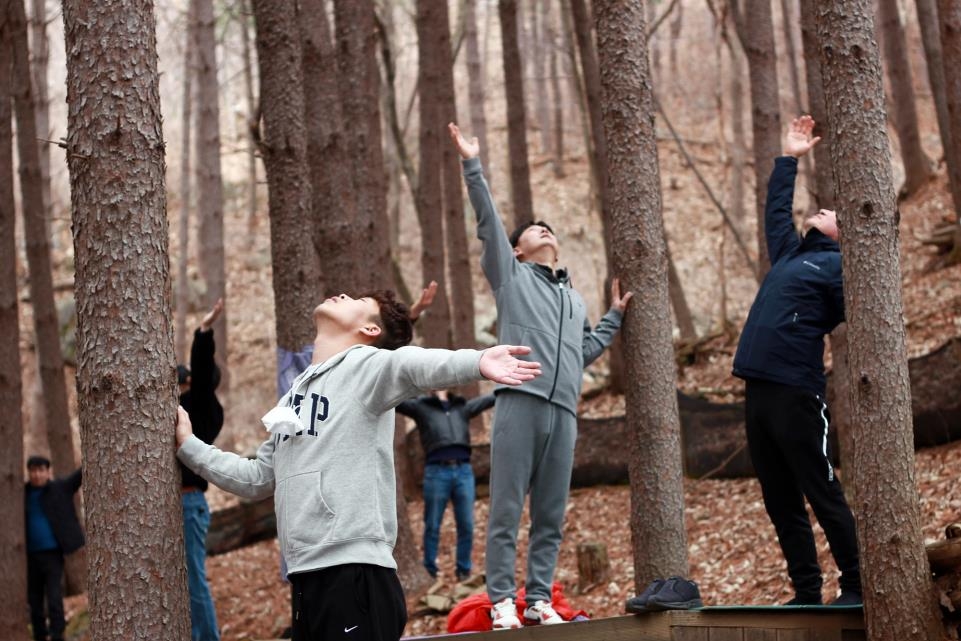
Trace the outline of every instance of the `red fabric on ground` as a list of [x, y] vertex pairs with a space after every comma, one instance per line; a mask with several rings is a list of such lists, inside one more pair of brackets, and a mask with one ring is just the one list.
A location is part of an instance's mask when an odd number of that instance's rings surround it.
[[[464, 632], [487, 631], [492, 630], [492, 622], [490, 614], [492, 604], [486, 592], [468, 597], [457, 604], [448, 615], [447, 622], [447, 632], [451, 633]], [[552, 584], [552, 605], [555, 610], [564, 620], [569, 621], [579, 616], [588, 617], [587, 613], [582, 610], [574, 610], [564, 595], [562, 586], [556, 582]], [[524, 622], [523, 613], [527, 606], [525, 599], [525, 591], [522, 587], [518, 592], [515, 604], [519, 618]]]

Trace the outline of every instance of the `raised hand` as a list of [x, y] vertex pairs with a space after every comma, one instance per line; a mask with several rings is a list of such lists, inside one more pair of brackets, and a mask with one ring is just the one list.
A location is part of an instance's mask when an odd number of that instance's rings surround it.
[[793, 119], [790, 124], [784, 140], [784, 146], [783, 151], [784, 155], [798, 158], [809, 152], [821, 139], [821, 137], [811, 137], [815, 123], [812, 117], [807, 114], [798, 118]]
[[223, 311], [224, 307], [224, 303], [223, 298], [220, 298], [203, 318], [201, 322], [200, 329], [205, 332], [209, 330]]
[[438, 287], [438, 283], [432, 280], [426, 288], [422, 290], [420, 297], [410, 308], [409, 315], [411, 321], [416, 321], [425, 310], [432, 305]]
[[629, 302], [633, 296], [633, 292], [627, 292], [621, 295], [620, 288], [619, 278], [613, 278], [611, 285], [611, 301], [612, 308], [616, 309], [622, 313], [624, 312]]
[[461, 156], [465, 159], [473, 158], [479, 156], [479, 142], [477, 137], [472, 137], [469, 142], [462, 134], [458, 126], [454, 123], [449, 123], [448, 128], [450, 136], [454, 144]]
[[480, 372], [486, 378], [497, 383], [509, 385], [519, 385], [524, 382], [532, 379], [541, 374], [540, 363], [520, 360], [514, 356], [523, 355], [531, 353], [531, 347], [521, 346], [497, 345], [484, 351], [480, 361]]

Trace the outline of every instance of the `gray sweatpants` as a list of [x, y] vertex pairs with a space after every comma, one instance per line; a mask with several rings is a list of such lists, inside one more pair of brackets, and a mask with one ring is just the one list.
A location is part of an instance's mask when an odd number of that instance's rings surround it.
[[491, 441], [490, 507], [486, 547], [487, 591], [493, 604], [507, 597], [516, 598], [515, 570], [518, 527], [526, 496], [529, 491], [531, 520], [526, 587], [528, 604], [538, 600], [551, 601], [551, 588], [562, 536], [562, 529], [569, 490], [577, 430], [576, 416], [559, 406], [527, 393], [506, 390], [498, 392]]

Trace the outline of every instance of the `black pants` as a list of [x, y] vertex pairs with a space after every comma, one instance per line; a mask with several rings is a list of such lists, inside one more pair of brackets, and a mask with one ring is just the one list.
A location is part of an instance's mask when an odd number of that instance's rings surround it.
[[63, 602], [62, 584], [64, 565], [64, 557], [60, 550], [28, 553], [27, 565], [28, 575], [28, 600], [34, 637], [35, 641], [46, 641], [48, 630], [44, 607], [45, 597], [49, 618], [49, 633], [52, 640], [61, 640], [64, 636], [65, 624]]
[[395, 570], [375, 565], [359, 564], [346, 564], [309, 572], [289, 575], [292, 586], [292, 641], [397, 641], [402, 635], [407, 619], [406, 603], [403, 591]]
[[826, 405], [821, 397], [805, 389], [752, 379], [746, 386], [746, 429], [751, 458], [762, 490], [765, 507], [776, 531], [796, 594], [800, 599], [820, 601], [822, 580], [812, 528], [804, 503], [806, 498], [826, 535], [833, 556], [841, 573], [840, 584], [842, 591], [861, 592], [858, 551], [854, 519], [831, 463], [828, 442], [829, 416]]

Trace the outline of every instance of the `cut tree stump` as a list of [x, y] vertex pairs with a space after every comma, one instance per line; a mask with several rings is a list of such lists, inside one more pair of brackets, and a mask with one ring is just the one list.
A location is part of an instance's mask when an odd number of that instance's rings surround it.
[[576, 548], [578, 572], [578, 593], [583, 594], [592, 588], [609, 580], [611, 570], [606, 544], [598, 542], [579, 543]]

